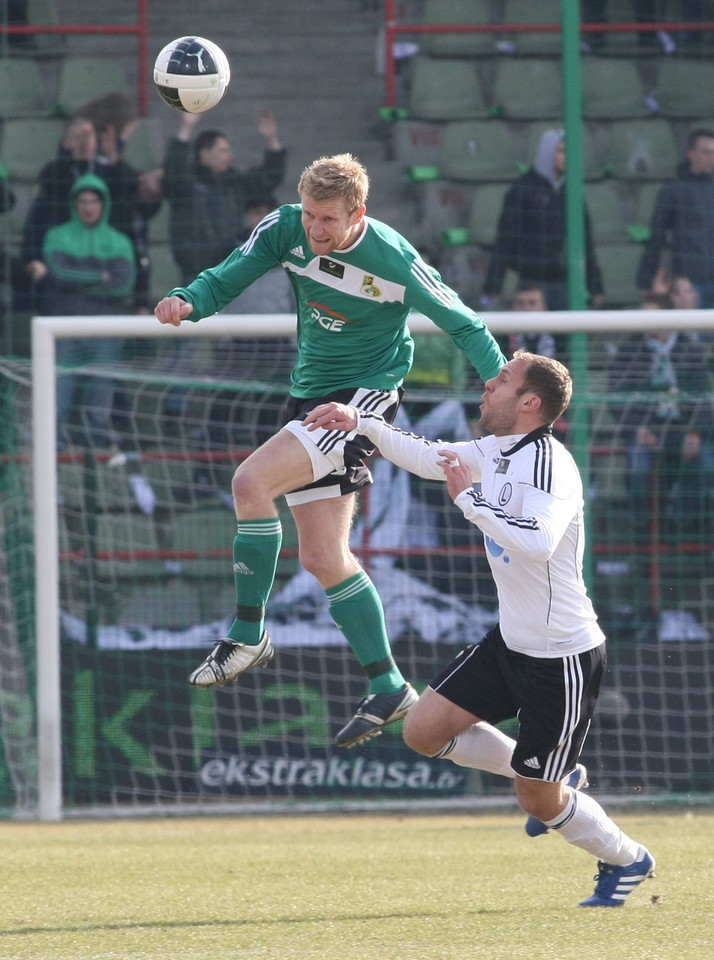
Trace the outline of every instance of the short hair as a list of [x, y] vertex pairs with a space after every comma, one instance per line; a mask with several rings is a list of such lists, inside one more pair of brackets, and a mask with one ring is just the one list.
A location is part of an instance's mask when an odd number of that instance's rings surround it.
[[318, 202], [344, 199], [350, 214], [366, 203], [369, 190], [369, 178], [365, 167], [353, 155], [345, 153], [329, 157], [319, 158], [303, 170], [298, 185], [298, 193], [301, 198], [307, 196]]
[[687, 150], [691, 149], [696, 146], [697, 140], [705, 138], [714, 139], [714, 130], [703, 127], [699, 127], [692, 130], [688, 136], [687, 145]]
[[518, 395], [528, 392], [534, 392], [540, 399], [545, 422], [552, 425], [564, 412], [571, 402], [573, 387], [570, 371], [560, 362], [552, 358], [519, 349], [513, 353], [513, 359], [523, 359], [528, 365], [522, 386], [518, 391]]
[[202, 150], [207, 149], [212, 149], [218, 139], [228, 139], [221, 130], [206, 130], [199, 134], [194, 143], [195, 156], [198, 159]]

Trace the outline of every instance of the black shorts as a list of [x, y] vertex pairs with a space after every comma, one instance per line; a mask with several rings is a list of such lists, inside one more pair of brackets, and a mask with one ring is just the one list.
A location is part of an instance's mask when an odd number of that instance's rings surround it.
[[606, 666], [605, 643], [583, 653], [554, 658], [536, 658], [510, 650], [503, 641], [499, 627], [494, 627], [481, 643], [466, 647], [430, 685], [432, 689], [480, 719], [493, 724], [518, 717], [519, 729], [511, 766], [517, 774], [526, 778], [557, 782], [572, 772], [580, 755], [590, 725]]
[[[319, 499], [321, 493], [325, 496], [344, 496], [372, 483], [372, 474], [364, 460], [375, 452], [375, 447], [367, 437], [357, 434], [349, 440], [345, 440], [345, 432], [334, 431], [315, 431], [314, 436], [318, 448], [329, 449], [331, 457], [338, 459], [335, 471], [291, 492], [285, 497], [288, 503], [303, 502], [310, 499]], [[393, 391], [369, 390], [362, 388], [346, 388], [324, 396], [307, 399], [288, 397], [285, 423], [304, 420], [305, 416], [318, 405], [332, 401], [377, 412], [389, 423], [393, 422], [399, 408], [403, 393], [401, 388]], [[300, 496], [307, 491], [319, 491], [313, 496]]]

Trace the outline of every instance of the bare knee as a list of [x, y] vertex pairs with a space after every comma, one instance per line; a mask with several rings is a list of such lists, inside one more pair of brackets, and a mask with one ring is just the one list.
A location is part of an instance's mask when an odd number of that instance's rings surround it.
[[231, 485], [234, 502], [239, 516], [250, 517], [270, 515], [273, 505], [272, 499], [265, 491], [265, 487], [258, 482], [252, 470], [243, 466], [238, 468], [233, 476]]
[[568, 796], [567, 789], [562, 782], [555, 783], [528, 779], [516, 775], [515, 784], [518, 801], [521, 808], [525, 813], [543, 821], [548, 821], [556, 818], [566, 807]]
[[418, 702], [409, 712], [404, 720], [403, 733], [404, 742], [414, 751], [423, 755], [433, 757], [445, 746], [448, 740], [434, 731], [429, 724], [424, 723], [418, 712]]

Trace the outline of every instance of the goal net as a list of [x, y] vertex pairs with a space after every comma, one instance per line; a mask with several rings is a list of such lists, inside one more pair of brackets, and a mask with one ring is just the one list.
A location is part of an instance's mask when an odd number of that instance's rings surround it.
[[[196, 690], [185, 678], [233, 619], [232, 548], [235, 527], [229, 480], [238, 463], [279, 427], [295, 350], [293, 317], [217, 317], [175, 329], [143, 317], [34, 319], [33, 363], [2, 361], [3, 482], [0, 593], [4, 625], [0, 642], [0, 803], [6, 816], [234, 811], [513, 803], [510, 781], [417, 756], [403, 744], [398, 723], [361, 748], [340, 752], [332, 740], [366, 691], [363, 672], [329, 616], [324, 592], [299, 566], [294, 525], [282, 501], [283, 550], [267, 616], [277, 656], [271, 665], [220, 689]], [[588, 538], [586, 576], [610, 649], [608, 678], [584, 755], [593, 789], [626, 798], [710, 798], [714, 787], [714, 656], [712, 640], [711, 441], [710, 363], [714, 332], [707, 311], [620, 311], [613, 313], [487, 313], [488, 324], [508, 350], [519, 336], [548, 335], [563, 348], [575, 379], [575, 401], [556, 430], [577, 456], [585, 480]], [[480, 535], [450, 503], [443, 484], [415, 479], [378, 457], [372, 462], [375, 483], [363, 494], [351, 541], [383, 598], [394, 653], [405, 675], [421, 689], [464, 643], [477, 642], [496, 619], [496, 598]], [[430, 322], [416, 316], [417, 360], [399, 422], [430, 438], [467, 439], [472, 437], [482, 385]]]

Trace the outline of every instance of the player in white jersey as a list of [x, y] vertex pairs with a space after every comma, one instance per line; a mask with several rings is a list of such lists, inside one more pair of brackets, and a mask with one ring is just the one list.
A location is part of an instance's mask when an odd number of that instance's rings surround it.
[[272, 268], [283, 267], [295, 291], [298, 315], [297, 354], [285, 426], [239, 466], [232, 485], [238, 523], [233, 555], [237, 610], [230, 629], [188, 679], [202, 688], [236, 679], [244, 670], [269, 663], [274, 652], [265, 624], [266, 605], [274, 580], [283, 532], [273, 501], [284, 494], [297, 526], [302, 566], [325, 588], [333, 618], [357, 656], [369, 680], [369, 690], [352, 719], [336, 734], [336, 745], [349, 747], [381, 732], [384, 726], [403, 717], [418, 697], [392, 657], [382, 604], [373, 583], [348, 546], [358, 489], [373, 481], [364, 459], [374, 450], [365, 438], [306, 431], [302, 424], [304, 414], [326, 399], [356, 404], [393, 420], [399, 406], [402, 382], [412, 366], [413, 342], [407, 322], [413, 309], [424, 313], [452, 337], [484, 379], [494, 375], [506, 360], [482, 319], [465, 305], [404, 237], [385, 224], [366, 216], [368, 173], [350, 154], [317, 160], [303, 171], [298, 188], [301, 203], [285, 205], [268, 215], [245, 242], [222, 263], [201, 273], [189, 286], [173, 289], [155, 308], [159, 322], [177, 325], [216, 313]]
[[[405, 741], [419, 753], [513, 778], [520, 806], [528, 815], [531, 836], [551, 830], [600, 859], [595, 891], [580, 906], [620, 906], [639, 882], [654, 874], [654, 859], [645, 847], [625, 835], [592, 797], [575, 791], [585, 782], [585, 769], [577, 762], [590, 725], [606, 663], [605, 643], [581, 576], [584, 542], [582, 481], [572, 455], [552, 436], [551, 426], [571, 402], [572, 382], [566, 367], [552, 359], [518, 350], [497, 376], [486, 382], [481, 409], [481, 427], [491, 434], [475, 441], [444, 444], [400, 431], [375, 414], [335, 403], [318, 406], [306, 419], [309, 428], [363, 433], [387, 459], [423, 478], [445, 480], [451, 497], [467, 519], [481, 528], [499, 599], [499, 623], [482, 641], [463, 650], [427, 688], [405, 719]], [[520, 725], [516, 740], [505, 736], [494, 724], [517, 716]]]

